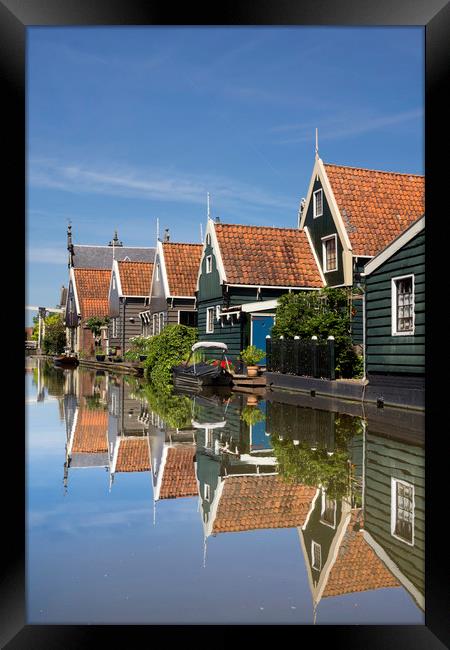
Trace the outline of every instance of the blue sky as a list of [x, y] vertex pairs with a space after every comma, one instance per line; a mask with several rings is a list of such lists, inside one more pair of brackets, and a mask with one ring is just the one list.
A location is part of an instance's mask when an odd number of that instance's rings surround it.
[[314, 160], [315, 127], [319, 129], [319, 154], [325, 162], [412, 173], [424, 174], [424, 48], [422, 27], [353, 28], [301, 26], [297, 27], [207, 28], [167, 27], [27, 28], [27, 304], [52, 306], [58, 302], [60, 285], [67, 284], [66, 228], [71, 219], [75, 243], [107, 244], [116, 227], [123, 244], [153, 246], [156, 240], [156, 218], [160, 219], [160, 232], [169, 227], [172, 240], [198, 242], [206, 219], [206, 192], [211, 192], [211, 215], [227, 222], [295, 227], [299, 201], [306, 193]]

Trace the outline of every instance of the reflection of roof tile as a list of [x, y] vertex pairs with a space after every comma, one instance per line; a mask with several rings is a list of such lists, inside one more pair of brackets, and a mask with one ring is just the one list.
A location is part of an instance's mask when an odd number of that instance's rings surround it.
[[135, 472], [150, 471], [150, 455], [148, 441], [147, 437], [142, 437], [138, 438], [121, 438], [116, 465], [116, 472]]
[[215, 224], [215, 229], [227, 278], [227, 282], [233, 284], [272, 286], [315, 287], [323, 287], [318, 269], [305, 233], [297, 229], [225, 224]]
[[195, 445], [186, 446], [169, 447], [164, 470], [160, 492], [160, 499], [176, 498], [180, 497], [195, 496], [198, 494], [194, 463]]
[[72, 453], [100, 453], [108, 451], [107, 441], [108, 413], [104, 410], [92, 410], [85, 408], [80, 408], [78, 411], [77, 419], [72, 448]]
[[153, 263], [141, 262], [119, 261], [118, 263], [122, 292], [124, 296], [148, 296], [150, 291], [151, 278], [153, 267]]
[[213, 528], [213, 533], [263, 529], [297, 527], [303, 525], [318, 488], [285, 482], [278, 475], [268, 476], [260, 476], [232, 476], [226, 477]]
[[361, 532], [355, 531], [353, 527], [359, 515], [359, 510], [354, 510], [338, 552], [337, 558], [332, 568], [322, 598], [326, 597], [390, 587], [397, 587], [401, 585], [388, 570], [365, 540]]
[[194, 297], [202, 249], [202, 244], [194, 244], [163, 242], [164, 259], [168, 278], [169, 292], [171, 296], [190, 296]]
[[104, 317], [108, 315], [109, 311], [109, 303], [108, 299], [111, 271], [98, 269], [74, 269], [76, 287], [82, 319], [88, 318], [92, 316]]
[[374, 256], [425, 213], [424, 194], [424, 176], [364, 169], [325, 164], [324, 166], [351, 243], [354, 255]]

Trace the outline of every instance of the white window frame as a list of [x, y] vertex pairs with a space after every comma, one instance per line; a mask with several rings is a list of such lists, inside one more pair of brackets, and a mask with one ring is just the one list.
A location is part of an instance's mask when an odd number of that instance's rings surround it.
[[158, 333], [157, 328], [158, 330], [159, 320], [157, 312], [152, 315], [152, 323], [153, 335], [157, 335]]
[[156, 281], [158, 281], [159, 283], [160, 277], [160, 266], [159, 261], [156, 265], [155, 273], [156, 275]]
[[205, 448], [210, 449], [212, 449], [212, 439], [213, 429], [209, 428], [205, 428]]
[[112, 287], [114, 291], [116, 289], [116, 285], [115, 276], [113, 273], [112, 282]]
[[[206, 333], [214, 333], [214, 319], [215, 307], [208, 307], [206, 310]], [[211, 327], [210, 328], [210, 323], [209, 314], [212, 313], [211, 323]]]
[[163, 331], [164, 327], [164, 312], [160, 312], [158, 315], [159, 327], [159, 333], [161, 333]]
[[323, 519], [323, 516], [325, 512], [326, 508], [326, 498], [327, 496], [325, 490], [322, 491], [321, 500], [321, 514], [320, 523], [333, 529], [337, 528], [336, 527], [336, 519], [337, 503], [336, 499], [333, 499], [334, 503], [334, 520], [333, 524], [330, 523]]
[[[316, 570], [321, 571], [322, 567], [322, 560], [321, 545], [312, 540], [311, 543], [311, 564], [312, 568]], [[319, 550], [320, 566], [318, 567], [314, 565], [315, 560], [314, 547], [317, 547]]]
[[206, 245], [211, 245], [211, 235], [208, 233], [206, 236]]
[[[319, 217], [323, 215], [323, 190], [322, 188], [313, 192], [313, 218], [315, 218]], [[320, 214], [317, 210], [317, 197], [320, 193], [321, 197], [321, 209]]]
[[204, 486], [204, 500], [210, 502], [211, 493], [211, 489], [209, 484], [205, 483]]
[[[322, 254], [323, 272], [325, 273], [338, 271], [338, 256], [337, 237], [337, 233], [321, 238], [322, 244]], [[336, 267], [332, 269], [327, 269], [326, 246], [326, 241], [332, 240], [330, 239], [335, 239], [336, 261]]]
[[[415, 274], [408, 274], [391, 278], [391, 336], [413, 336], [415, 331]], [[397, 281], [404, 280], [408, 278], [412, 278], [412, 330], [404, 331], [401, 332], [397, 331]]]
[[117, 333], [117, 318], [112, 318], [112, 338], [117, 338], [118, 334]]
[[207, 257], [206, 255], [206, 273], [212, 273], [212, 255], [208, 255]]
[[[414, 546], [415, 534], [415, 486], [409, 482], [391, 477], [391, 535], [405, 544], [409, 546]], [[397, 517], [397, 484], [402, 484], [408, 487], [412, 488], [412, 540], [411, 542], [399, 536], [395, 532]]]

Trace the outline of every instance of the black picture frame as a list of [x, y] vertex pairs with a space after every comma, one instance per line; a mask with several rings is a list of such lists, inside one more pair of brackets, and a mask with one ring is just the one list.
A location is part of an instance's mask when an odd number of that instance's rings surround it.
[[[426, 94], [425, 147], [427, 232], [427, 286], [426, 467], [426, 613], [424, 626], [304, 626], [291, 630], [301, 644], [305, 634], [312, 635], [315, 643], [330, 642], [332, 646], [410, 650], [417, 648], [438, 649], [449, 645], [448, 611], [448, 557], [445, 531], [446, 493], [443, 481], [446, 474], [444, 446], [449, 431], [445, 416], [446, 384], [440, 377], [441, 369], [445, 370], [446, 334], [440, 318], [433, 318], [433, 298], [438, 313], [442, 313], [442, 294], [447, 276], [443, 268], [442, 229], [448, 217], [444, 201], [447, 185], [445, 157], [447, 153], [449, 104], [446, 94], [449, 76], [450, 6], [443, 0], [360, 0], [356, 3], [349, 0], [296, 1], [227, 2], [220, 5], [193, 6], [191, 2], [176, 10], [169, 4], [160, 2], [95, 0], [0, 0], [0, 77], [4, 91], [2, 95], [5, 172], [3, 190], [9, 205], [3, 224], [3, 236], [10, 238], [14, 226], [13, 246], [7, 245], [14, 264], [14, 290], [24, 265], [17, 260], [25, 238], [25, 71], [26, 27], [40, 25], [304, 25], [381, 26], [420, 25], [425, 27], [426, 59]], [[7, 463], [13, 470], [4, 490], [6, 509], [3, 531], [7, 563], [1, 584], [2, 607], [0, 624], [3, 648], [80, 648], [104, 642], [108, 634], [125, 648], [154, 642], [155, 630], [164, 639], [168, 633], [174, 643], [186, 641], [186, 634], [199, 638], [194, 626], [29, 626], [25, 619], [25, 532], [24, 527], [25, 495], [25, 416], [21, 433], [16, 414], [23, 413], [22, 395], [19, 388], [13, 427], [3, 431]], [[22, 330], [14, 324], [16, 311], [9, 302], [19, 302], [18, 290], [6, 293], [8, 337], [4, 342], [8, 372], [19, 375], [22, 371]], [[213, 643], [232, 644], [238, 636], [232, 626], [220, 626], [220, 631], [214, 632]], [[238, 634], [240, 641], [254, 639], [261, 631], [241, 625]], [[287, 630], [276, 629], [275, 641]], [[267, 636], [267, 626], [261, 626], [263, 638]]]

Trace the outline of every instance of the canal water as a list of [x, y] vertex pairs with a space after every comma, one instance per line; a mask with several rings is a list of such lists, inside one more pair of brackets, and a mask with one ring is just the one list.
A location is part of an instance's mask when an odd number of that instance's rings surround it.
[[270, 394], [257, 402], [241, 393], [188, 395], [156, 392], [134, 377], [81, 369], [61, 371], [43, 360], [26, 359], [27, 461], [27, 620], [28, 624], [424, 624], [424, 444], [420, 420], [391, 417], [388, 410], [358, 416], [310, 407], [305, 398]]

